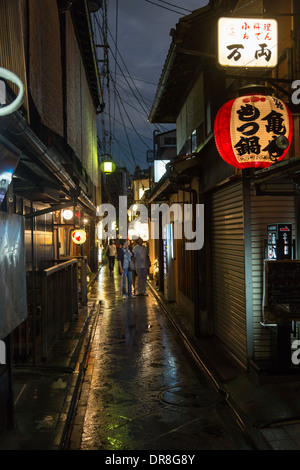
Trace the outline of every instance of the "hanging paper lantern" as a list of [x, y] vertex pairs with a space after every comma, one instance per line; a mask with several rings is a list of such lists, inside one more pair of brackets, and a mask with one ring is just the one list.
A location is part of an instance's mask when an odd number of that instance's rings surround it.
[[101, 171], [106, 174], [110, 174], [114, 172], [116, 168], [116, 166], [114, 162], [110, 160], [105, 160], [101, 163], [100, 167]]
[[67, 209], [63, 211], [63, 218], [67, 220], [71, 220], [73, 217], [73, 211], [69, 209]]
[[72, 241], [77, 244], [83, 244], [86, 240], [86, 234], [85, 230], [81, 229], [77, 229], [72, 232]]
[[237, 168], [242, 169], [251, 167], [256, 168], [266, 168], [274, 163], [283, 159], [287, 152], [291, 143], [293, 126], [291, 113], [285, 104], [276, 97], [259, 94], [250, 94], [252, 95], [242, 96], [225, 103], [219, 110], [216, 117], [214, 126], [215, 140], [218, 151], [223, 159], [231, 165]]

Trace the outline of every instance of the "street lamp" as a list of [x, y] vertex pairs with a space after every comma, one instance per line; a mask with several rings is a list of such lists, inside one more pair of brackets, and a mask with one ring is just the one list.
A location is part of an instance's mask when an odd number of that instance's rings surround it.
[[104, 156], [106, 157], [102, 162], [100, 165], [100, 168], [103, 173], [107, 174], [107, 175], [112, 173], [115, 171], [116, 167], [115, 163], [112, 161], [112, 157], [110, 155], [106, 154], [102, 156]]

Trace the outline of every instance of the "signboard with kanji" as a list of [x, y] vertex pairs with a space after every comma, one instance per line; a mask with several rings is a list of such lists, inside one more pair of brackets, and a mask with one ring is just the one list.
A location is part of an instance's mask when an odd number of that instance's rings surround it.
[[[233, 151], [236, 157], [237, 161], [242, 162], [249, 160], [253, 160], [267, 162], [272, 161], [272, 151], [270, 152], [271, 142], [279, 135], [289, 135], [289, 116], [287, 108], [282, 101], [274, 97], [260, 96], [251, 97], [246, 98], [244, 97], [237, 98], [234, 103], [232, 108], [231, 131], [233, 146]], [[256, 99], [255, 103], [250, 101]]]
[[218, 61], [221, 66], [228, 67], [246, 67], [250, 68], [255, 67], [271, 68], [277, 66], [277, 59], [278, 55], [277, 48], [278, 41], [277, 36], [277, 21], [272, 19], [220, 18], [218, 24]]
[[215, 121], [214, 130], [216, 146], [220, 154], [225, 161], [233, 166], [240, 169], [251, 167], [259, 168], [264, 168], [269, 166], [275, 162], [282, 160], [288, 151], [292, 137], [292, 116], [287, 106], [279, 99], [273, 96], [269, 96], [258, 94], [252, 94], [239, 97], [224, 104], [218, 111]]

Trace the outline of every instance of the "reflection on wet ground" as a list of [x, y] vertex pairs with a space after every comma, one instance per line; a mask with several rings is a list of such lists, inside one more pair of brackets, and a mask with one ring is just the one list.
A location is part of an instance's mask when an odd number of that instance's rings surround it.
[[116, 265], [114, 274], [110, 276], [106, 265], [102, 270], [97, 281], [92, 288], [91, 296], [101, 300], [102, 310], [94, 335], [88, 370], [85, 377], [81, 402], [79, 402], [77, 424], [81, 415], [83, 425], [80, 430], [80, 440], [71, 437], [70, 448], [85, 450], [165, 450], [238, 449], [240, 444], [232, 431], [228, 429], [228, 423], [222, 398], [192, 364], [184, 351], [175, 331], [150, 292], [148, 297], [139, 297], [124, 301], [120, 293], [120, 279]]

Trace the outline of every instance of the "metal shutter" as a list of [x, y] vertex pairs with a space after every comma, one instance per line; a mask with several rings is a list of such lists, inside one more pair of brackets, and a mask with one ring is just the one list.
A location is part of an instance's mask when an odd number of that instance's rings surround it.
[[243, 197], [243, 187], [241, 182], [226, 185], [212, 194], [212, 234], [213, 252], [212, 257], [214, 334], [223, 344], [231, 355], [243, 368], [247, 368], [246, 310], [245, 293], [244, 234]]
[[[253, 316], [254, 338], [254, 360], [262, 360], [271, 358], [276, 356], [276, 329], [269, 328], [261, 326], [262, 318], [263, 288], [263, 271], [264, 249], [264, 242], [267, 237], [267, 225], [278, 223], [293, 223], [293, 238], [295, 238], [295, 208], [293, 196], [280, 196], [276, 195], [268, 196], [255, 196], [252, 189], [251, 196], [251, 235], [252, 257], [252, 274], [253, 296]], [[269, 188], [277, 189], [276, 185], [270, 185]], [[291, 184], [284, 189], [292, 190]]]

